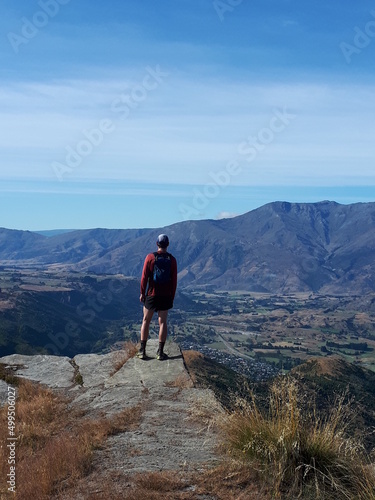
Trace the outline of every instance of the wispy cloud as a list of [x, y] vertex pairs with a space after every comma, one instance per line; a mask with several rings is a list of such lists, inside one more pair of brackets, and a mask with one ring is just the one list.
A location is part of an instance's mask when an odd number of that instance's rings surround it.
[[61, 185], [50, 181], [41, 181], [18, 179], [3, 181], [0, 186], [0, 193], [5, 194], [38, 194], [79, 195], [91, 195], [108, 197], [109, 196], [144, 197], [151, 196], [156, 198], [173, 199], [188, 195], [188, 188], [180, 185], [173, 184], [167, 185], [151, 183], [118, 182], [88, 182], [84, 180], [73, 182], [66, 182]]
[[282, 26], [286, 28], [292, 27], [296, 27], [299, 26], [299, 22], [295, 20], [291, 19], [283, 19], [282, 22]]
[[[111, 2], [111, 8], [105, 3], [86, 0], [66, 2], [44, 27], [15, 53], [7, 38], [8, 32], [20, 33], [25, 18], [33, 20], [41, 2], [5, 0], [0, 21], [3, 43], [0, 47], [0, 59], [3, 71], [0, 86], [0, 175], [4, 212], [11, 196], [47, 200], [52, 205], [55, 198], [78, 202], [67, 206], [67, 217], [78, 206], [79, 196], [103, 201], [112, 195], [134, 202], [134, 196], [159, 202], [163, 196], [177, 207], [176, 197], [191, 198], [191, 186], [207, 186], [212, 180], [212, 173], [223, 171], [230, 161], [241, 163], [241, 175], [232, 176], [229, 186], [210, 204], [208, 215], [239, 213], [250, 200], [246, 194], [240, 209], [234, 204], [242, 187], [259, 203], [267, 198], [256, 194], [255, 186], [269, 187], [269, 197], [288, 186], [335, 186], [375, 185], [373, 126], [375, 107], [372, 64], [373, 42], [347, 65], [340, 48], [340, 42], [353, 39], [354, 26], [366, 26], [373, 6], [372, 1], [335, 0], [317, 3], [285, 0], [243, 2], [221, 22], [211, 2], [188, 0], [161, 3], [157, 9], [153, 0], [138, 2]], [[268, 127], [276, 109], [286, 110], [296, 116], [292, 124], [276, 135], [251, 163], [239, 151], [239, 146]], [[86, 137], [104, 121], [109, 120], [113, 126], [62, 182], [58, 182], [51, 164], [66, 162], [67, 151], [84, 149]], [[149, 66], [158, 66], [169, 75], [155, 91], [150, 91], [136, 103], [126, 117], [114, 111], [113, 102], [124, 100], [141, 83]], [[96, 205], [93, 201], [88, 217], [97, 218]], [[172, 212], [169, 205], [164, 214], [170, 220]], [[40, 205], [39, 216], [50, 211]], [[144, 210], [147, 216], [150, 206], [145, 201]], [[220, 205], [231, 198], [231, 205]], [[17, 185], [6, 184], [17, 179]], [[70, 227], [68, 219], [62, 225]]]
[[285, 108], [297, 116], [296, 125], [292, 126], [269, 147], [249, 169], [244, 168], [244, 174], [236, 181], [245, 184], [275, 182], [285, 183], [286, 179], [318, 181], [322, 178], [341, 178], [355, 174], [360, 182], [361, 176], [373, 176], [372, 159], [374, 155], [372, 125], [375, 112], [375, 100], [371, 87], [366, 85], [292, 83], [288, 84], [215, 83], [210, 78], [197, 80], [172, 74], [168, 82], [141, 104], [128, 119], [122, 119], [111, 111], [111, 104], [115, 98], [128, 92], [138, 80], [76, 80], [10, 85], [3, 84], [0, 89], [0, 99], [2, 103], [0, 144], [6, 157], [14, 156], [11, 170], [7, 161], [0, 166], [0, 176], [4, 178], [23, 175], [36, 178], [52, 178], [51, 161], [63, 161], [66, 145], [74, 146], [83, 136], [83, 131], [95, 128], [101, 119], [110, 118], [116, 125], [116, 131], [105, 138], [102, 145], [73, 173], [76, 178], [97, 179], [103, 178], [139, 181], [158, 170], [158, 180], [169, 183], [205, 183], [209, 172], [238, 157], [238, 144], [267, 125], [273, 110]]

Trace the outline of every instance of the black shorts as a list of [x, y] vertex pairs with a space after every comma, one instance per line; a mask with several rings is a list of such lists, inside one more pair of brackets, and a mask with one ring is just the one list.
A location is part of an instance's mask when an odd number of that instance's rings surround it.
[[165, 296], [147, 296], [144, 305], [146, 309], [151, 310], [158, 311], [162, 311], [170, 309], [173, 307], [173, 300], [171, 297]]

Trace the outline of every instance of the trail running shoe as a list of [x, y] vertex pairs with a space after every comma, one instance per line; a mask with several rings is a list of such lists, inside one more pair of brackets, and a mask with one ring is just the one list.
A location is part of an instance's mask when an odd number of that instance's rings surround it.
[[168, 358], [167, 354], [163, 353], [165, 352], [160, 352], [158, 349], [157, 354], [157, 359], [160, 360], [166, 360]]
[[146, 356], [145, 351], [141, 350], [135, 355], [140, 359], [145, 360], [146, 358]]

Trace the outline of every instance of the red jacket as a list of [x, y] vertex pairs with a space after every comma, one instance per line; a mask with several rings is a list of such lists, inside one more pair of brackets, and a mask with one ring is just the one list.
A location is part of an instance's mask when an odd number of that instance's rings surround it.
[[143, 271], [142, 273], [140, 290], [142, 295], [146, 296], [146, 288], [147, 290], [147, 296], [163, 296], [172, 297], [172, 301], [175, 296], [177, 285], [177, 262], [175, 258], [170, 253], [171, 259], [171, 278], [170, 282], [162, 284], [156, 283], [153, 280], [153, 272], [155, 261], [155, 257], [153, 253], [149, 253], [144, 262]]

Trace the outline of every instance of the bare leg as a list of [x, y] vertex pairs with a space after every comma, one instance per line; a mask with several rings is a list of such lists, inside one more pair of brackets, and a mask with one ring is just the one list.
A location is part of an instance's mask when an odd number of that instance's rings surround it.
[[159, 327], [159, 342], [166, 342], [167, 336], [167, 320], [168, 310], [164, 310], [166, 311], [159, 311], [158, 313], [159, 319], [158, 317]]
[[141, 341], [147, 341], [149, 333], [149, 328], [153, 315], [154, 311], [152, 310], [147, 309], [143, 306], [143, 319], [141, 327]]

